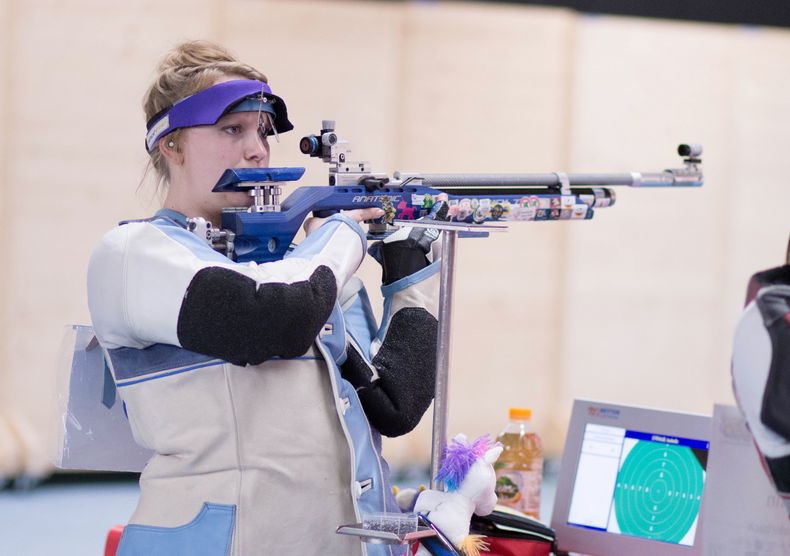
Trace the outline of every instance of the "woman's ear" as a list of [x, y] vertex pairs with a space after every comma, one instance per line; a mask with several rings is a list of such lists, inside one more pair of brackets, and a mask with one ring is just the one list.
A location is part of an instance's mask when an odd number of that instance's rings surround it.
[[163, 137], [158, 141], [158, 148], [161, 155], [170, 163], [178, 165], [182, 164], [184, 159], [183, 154], [177, 143], [173, 138]]

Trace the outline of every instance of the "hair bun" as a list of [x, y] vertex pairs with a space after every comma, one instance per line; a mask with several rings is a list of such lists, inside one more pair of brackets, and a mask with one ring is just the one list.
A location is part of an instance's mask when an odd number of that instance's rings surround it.
[[181, 43], [177, 45], [168, 53], [164, 57], [161, 61], [158, 70], [162, 72], [169, 70], [192, 69], [196, 69], [219, 62], [238, 62], [238, 59], [225, 48], [213, 42], [202, 40], [195, 40]]

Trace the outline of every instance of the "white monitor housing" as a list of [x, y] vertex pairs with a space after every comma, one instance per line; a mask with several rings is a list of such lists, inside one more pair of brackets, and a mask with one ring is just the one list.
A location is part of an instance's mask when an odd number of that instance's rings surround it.
[[575, 399], [561, 466], [551, 526], [555, 528], [559, 550], [598, 556], [634, 554], [641, 556], [690, 556], [701, 554], [700, 514], [711, 434], [711, 420], [709, 416], [679, 413]]

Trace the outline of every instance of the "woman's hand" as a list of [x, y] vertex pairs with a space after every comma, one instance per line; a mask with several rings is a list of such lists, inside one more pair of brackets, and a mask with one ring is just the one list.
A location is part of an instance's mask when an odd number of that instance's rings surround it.
[[[365, 208], [363, 209], [357, 209], [341, 211], [342, 214], [358, 222], [380, 218], [385, 214], [384, 210], [380, 208]], [[307, 235], [309, 235], [323, 224], [328, 218], [310, 217], [304, 221], [303, 227]]]

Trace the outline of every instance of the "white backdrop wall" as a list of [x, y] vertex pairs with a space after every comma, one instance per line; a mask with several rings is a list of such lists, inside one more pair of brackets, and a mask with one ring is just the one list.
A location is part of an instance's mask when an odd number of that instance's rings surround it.
[[[379, 170], [482, 171], [656, 171], [680, 164], [674, 150], [679, 141], [704, 143], [706, 184], [702, 190], [620, 192], [618, 203], [589, 222], [520, 224], [502, 236], [460, 242], [457, 264], [449, 430], [473, 435], [498, 432], [511, 405], [531, 406], [550, 455], [560, 453], [572, 398], [581, 397], [708, 413], [714, 401], [731, 402], [728, 368], [731, 336], [750, 273], [780, 263], [790, 227], [790, 141], [786, 130], [790, 117], [790, 31], [580, 15], [565, 10], [469, 3], [206, 0], [104, 2], [99, 0], [0, 0], [0, 209], [5, 231], [5, 263], [0, 270], [0, 475], [45, 468], [45, 431], [51, 425], [57, 349], [65, 323], [88, 321], [84, 272], [93, 243], [118, 220], [149, 215], [156, 205], [150, 182], [138, 190], [146, 163], [141, 99], [159, 57], [178, 40], [201, 37], [220, 41], [268, 75], [275, 91], [286, 98], [296, 130], [273, 147], [273, 165], [307, 165], [305, 184], [325, 184], [325, 167], [298, 154], [298, 137], [317, 130], [321, 119], [333, 118], [358, 155]], [[415, 433], [384, 445], [392, 462], [427, 462], [430, 454], [430, 414]], [[361, 272], [375, 294], [379, 270], [368, 260]]]

